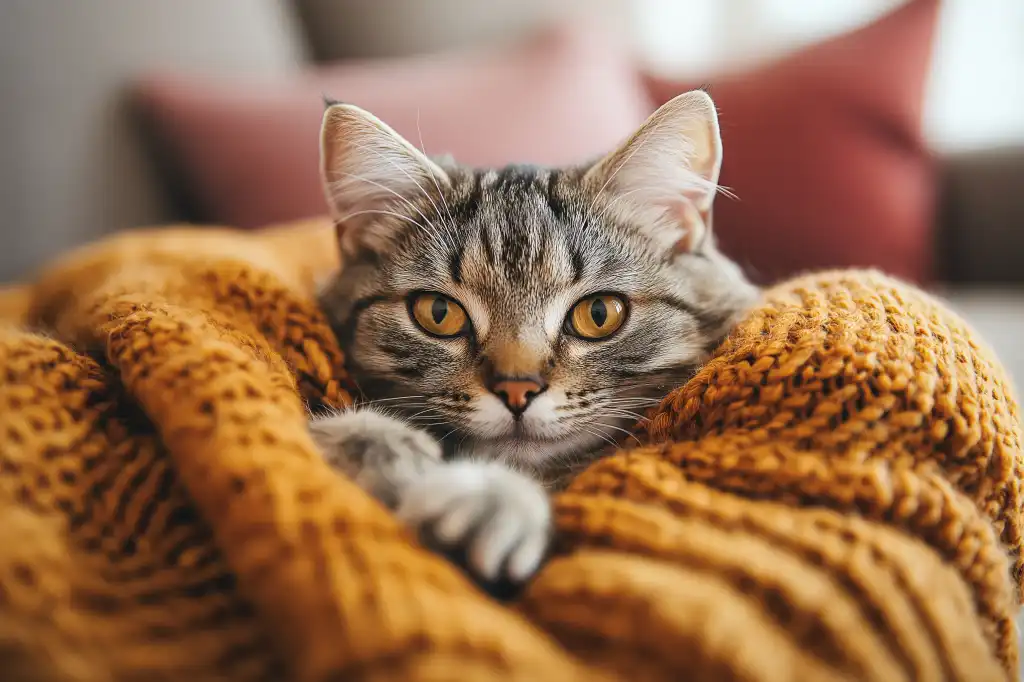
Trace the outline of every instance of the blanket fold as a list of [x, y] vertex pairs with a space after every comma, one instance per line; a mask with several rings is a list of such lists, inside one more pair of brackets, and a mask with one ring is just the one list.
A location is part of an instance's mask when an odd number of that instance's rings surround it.
[[66, 257], [26, 289], [26, 314], [0, 330], [0, 666], [8, 679], [57, 680], [545, 680], [1006, 680], [1016, 676], [1017, 648], [1014, 624], [1021, 578], [1021, 430], [1017, 404], [998, 364], [958, 317], [920, 291], [871, 272], [824, 273], [777, 285], [690, 382], [673, 392], [636, 429], [639, 442], [585, 469], [554, 502], [558, 533], [557, 554], [513, 604], [499, 604], [478, 591], [455, 567], [424, 549], [386, 510], [322, 461], [305, 430], [307, 410], [350, 405], [359, 392], [344, 371], [344, 355], [312, 300], [313, 287], [335, 266], [330, 225], [313, 222], [256, 235], [215, 229], [171, 228], [123, 235]]

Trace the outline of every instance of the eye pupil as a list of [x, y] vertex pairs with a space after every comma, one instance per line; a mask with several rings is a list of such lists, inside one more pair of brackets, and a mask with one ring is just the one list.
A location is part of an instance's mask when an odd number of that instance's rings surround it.
[[608, 319], [608, 311], [606, 305], [602, 299], [598, 298], [591, 303], [590, 313], [593, 321], [598, 328], [603, 327]]
[[469, 334], [470, 326], [468, 317], [465, 311], [458, 302], [452, 300], [441, 294], [427, 292], [415, 294], [409, 301], [409, 314], [413, 321], [426, 333], [435, 337], [448, 338]]
[[439, 297], [436, 297], [431, 304], [431, 317], [436, 324], [440, 324], [445, 318], [448, 312], [448, 302]]

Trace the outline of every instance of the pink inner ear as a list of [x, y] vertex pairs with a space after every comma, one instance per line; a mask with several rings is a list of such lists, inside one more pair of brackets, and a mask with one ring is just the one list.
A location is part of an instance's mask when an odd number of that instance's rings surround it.
[[705, 221], [699, 210], [688, 199], [666, 202], [667, 216], [681, 228], [683, 234], [674, 244], [672, 248], [674, 253], [687, 253], [692, 251], [695, 246], [701, 242], [706, 228]]

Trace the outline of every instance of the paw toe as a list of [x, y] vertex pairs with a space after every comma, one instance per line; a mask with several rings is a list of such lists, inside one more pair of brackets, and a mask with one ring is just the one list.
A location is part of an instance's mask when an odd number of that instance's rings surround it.
[[508, 561], [507, 572], [510, 579], [515, 582], [522, 582], [528, 579], [538, 570], [549, 543], [549, 535], [545, 528], [545, 531], [531, 534], [524, 538], [514, 549]]
[[444, 511], [433, 525], [433, 532], [438, 541], [447, 545], [457, 544], [474, 529], [485, 512], [486, 500], [472, 496], [467, 496], [453, 502], [450, 508]]
[[472, 567], [486, 580], [493, 580], [497, 579], [508, 555], [522, 539], [523, 529], [522, 521], [511, 509], [501, 509], [481, 526], [472, 543], [468, 557]]
[[419, 530], [424, 541], [453, 556], [478, 580], [487, 583], [505, 579], [520, 583], [532, 576], [539, 566], [548, 545], [550, 521], [550, 507], [546, 494], [535, 481], [496, 465], [461, 462], [443, 466], [427, 474], [406, 490], [398, 512], [400, 518]]

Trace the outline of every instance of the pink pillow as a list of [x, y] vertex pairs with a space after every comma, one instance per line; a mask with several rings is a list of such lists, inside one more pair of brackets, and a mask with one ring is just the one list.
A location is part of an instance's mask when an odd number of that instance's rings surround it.
[[207, 220], [242, 227], [253, 227], [320, 214], [326, 209], [318, 181], [318, 132], [325, 96], [367, 108], [418, 146], [421, 138], [428, 154], [453, 154], [460, 162], [484, 167], [517, 162], [560, 164], [584, 161], [609, 149], [633, 132], [652, 110], [639, 75], [634, 72], [626, 47], [594, 27], [554, 30], [528, 43], [500, 50], [349, 63], [320, 68], [289, 80], [247, 82], [163, 75], [149, 78], [139, 85], [140, 101], [180, 167]]
[[[758, 279], [771, 281], [811, 268], [873, 266], [912, 281], [923, 282], [931, 277], [934, 245], [934, 207], [936, 187], [932, 161], [921, 138], [922, 103], [937, 12], [938, 0], [913, 0], [861, 29], [809, 47], [780, 62], [713, 83], [710, 91], [719, 109], [724, 155], [721, 183], [734, 191], [738, 200], [720, 197], [715, 204], [714, 226], [724, 251], [739, 260]], [[653, 99], [659, 104], [696, 85], [653, 78], [647, 83]]]

